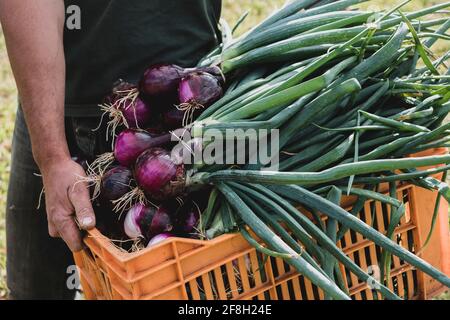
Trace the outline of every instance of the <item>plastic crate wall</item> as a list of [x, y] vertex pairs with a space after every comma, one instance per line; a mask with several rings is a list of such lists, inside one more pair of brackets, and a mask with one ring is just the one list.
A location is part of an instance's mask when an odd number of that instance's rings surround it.
[[[154, 247], [135, 253], [125, 253], [119, 250], [96, 230], [92, 230], [85, 241], [89, 249], [75, 255], [86, 299], [174, 299], [211, 300], [215, 299], [228, 300], [259, 300], [290, 299], [303, 300], [324, 299], [324, 293], [282, 260], [263, 256], [247, 243], [239, 234], [223, 235], [211, 241], [204, 241], [180, 238], [172, 238]], [[397, 198], [405, 204], [406, 212], [395, 232], [395, 241], [412, 252], [419, 252], [429, 230], [435, 199], [437, 194], [411, 185], [404, 185], [398, 188]], [[404, 299], [427, 299], [443, 290], [443, 286], [394, 256], [392, 262], [390, 288]], [[435, 231], [429, 245], [420, 255], [431, 264], [449, 274], [450, 253], [447, 217], [448, 208], [445, 201], [441, 201], [439, 226]], [[353, 231], [349, 231], [338, 244], [349, 257], [365, 270], [377, 264], [380, 256], [380, 249], [372, 243]], [[390, 212], [389, 207], [379, 202], [368, 201], [358, 215], [360, 219], [382, 232], [386, 230]], [[380, 299], [379, 295], [340, 265], [345, 282], [353, 299]]]

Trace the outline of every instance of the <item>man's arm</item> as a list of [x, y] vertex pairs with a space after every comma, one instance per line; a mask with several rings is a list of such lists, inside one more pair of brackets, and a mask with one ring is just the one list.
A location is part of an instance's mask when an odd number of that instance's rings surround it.
[[63, 238], [73, 252], [82, 248], [81, 236], [75, 220], [75, 215], [81, 227], [85, 229], [91, 228], [96, 224], [87, 186], [83, 183], [78, 183], [79, 177], [85, 175], [83, 169], [71, 159], [66, 140], [64, 124], [65, 68], [63, 41], [63, 33], [65, 18], [64, 0], [0, 0], [0, 19], [4, 32], [9, 56], [31, 139], [33, 155], [43, 177], [49, 230], [50, 236]]

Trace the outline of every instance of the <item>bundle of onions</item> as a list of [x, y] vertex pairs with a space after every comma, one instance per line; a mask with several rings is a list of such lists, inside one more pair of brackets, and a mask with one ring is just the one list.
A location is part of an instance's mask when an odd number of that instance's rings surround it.
[[[166, 129], [170, 130], [182, 127], [184, 118], [193, 120], [192, 108], [197, 109], [199, 105], [205, 108], [220, 98], [222, 92], [221, 73], [219, 68], [215, 67], [193, 68], [183, 68], [179, 66], [166, 64], [167, 65], [155, 65], [148, 68], [144, 73], [138, 86], [121, 80], [115, 85], [111, 93], [100, 107], [109, 116], [108, 129], [114, 136], [119, 126], [142, 129], [151, 124], [151, 120], [161, 114], [165, 120]], [[173, 111], [173, 105], [182, 105], [182, 110], [178, 121], [174, 121], [176, 112]], [[189, 86], [193, 87], [193, 92], [187, 92]], [[177, 92], [181, 92], [179, 98]], [[171, 111], [173, 115], [168, 114]]]
[[[223, 86], [222, 75], [219, 68], [215, 67], [191, 68], [183, 68], [178, 65], [153, 65], [145, 71], [138, 86], [121, 80], [115, 85], [110, 95], [105, 100], [101, 107], [110, 118], [107, 131], [113, 135], [113, 152], [104, 154], [96, 159], [91, 165], [93, 171], [100, 175], [114, 162], [130, 167], [134, 165], [138, 156], [146, 150], [155, 147], [166, 147], [172, 141], [176, 141], [178, 136], [183, 134], [183, 127], [194, 120], [202, 111], [220, 98], [223, 92]], [[157, 118], [162, 119], [162, 123], [152, 124]], [[167, 101], [173, 101], [173, 103], [163, 104]], [[162, 127], [167, 132], [161, 132]], [[177, 134], [177, 129], [182, 132]], [[171, 99], [166, 98], [171, 95]], [[172, 130], [176, 132], [168, 132]]]

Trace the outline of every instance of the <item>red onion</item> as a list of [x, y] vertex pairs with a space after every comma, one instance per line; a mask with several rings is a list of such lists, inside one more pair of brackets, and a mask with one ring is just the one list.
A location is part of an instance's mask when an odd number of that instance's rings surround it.
[[142, 128], [148, 125], [153, 115], [152, 107], [140, 98], [140, 94], [137, 86], [119, 79], [114, 86], [112, 92], [105, 100], [105, 102], [102, 106], [102, 110], [108, 113], [111, 119], [110, 124], [114, 129], [119, 125], [125, 124], [129, 127], [136, 128]]
[[171, 141], [171, 134], [157, 135], [141, 130], [129, 129], [121, 132], [116, 139], [115, 144], [114, 151], [114, 155], [116, 159], [121, 165], [125, 166], [129, 166], [133, 165], [140, 154], [146, 150], [153, 147], [161, 147], [167, 144]]
[[127, 92], [136, 91], [137, 89], [136, 85], [132, 84], [121, 79], [120, 79], [114, 83], [112, 91], [110, 95], [106, 97], [105, 102], [106, 103], [111, 103], [125, 96]]
[[120, 105], [119, 109], [122, 113], [129, 127], [134, 128], [142, 128], [146, 126], [150, 121], [152, 116], [152, 112], [150, 107], [141, 99], [138, 97], [134, 99], [125, 100], [127, 101]]
[[142, 93], [149, 97], [160, 97], [170, 95], [175, 93], [182, 78], [193, 72], [202, 72], [211, 74], [214, 77], [220, 82], [224, 81], [223, 75], [219, 67], [183, 68], [179, 66], [171, 64], [158, 64], [150, 67], [145, 71], [140, 82], [139, 88]]
[[153, 207], [148, 207], [141, 204], [137, 204], [130, 209], [127, 214], [124, 221], [124, 232], [129, 238], [134, 239], [146, 236], [149, 232], [150, 226], [157, 210]]
[[202, 72], [195, 72], [189, 74], [181, 80], [179, 87], [179, 100], [181, 105], [185, 104], [195, 106], [193, 107], [200, 106], [206, 108], [221, 98], [223, 94], [223, 90], [218, 80], [213, 76], [208, 73]]
[[140, 82], [140, 90], [146, 95], [152, 97], [164, 95], [169, 95], [176, 92], [177, 87], [181, 79], [185, 73], [184, 69], [176, 65], [160, 64], [149, 67], [144, 73], [142, 78]]
[[199, 221], [200, 217], [197, 207], [192, 204], [190, 204], [182, 207], [176, 215], [175, 220], [176, 229], [177, 233], [188, 235], [194, 233]]
[[173, 225], [171, 217], [166, 207], [162, 206], [160, 206], [153, 217], [150, 227], [149, 231], [149, 236], [151, 236], [166, 232], [172, 231], [173, 227]]
[[170, 238], [174, 237], [175, 236], [169, 233], [163, 233], [158, 235], [157, 235], [152, 238], [147, 245], [147, 248], [153, 246], [162, 242]]
[[179, 110], [179, 109], [175, 107], [171, 107], [170, 109], [163, 114], [163, 118], [164, 126], [166, 130], [171, 130], [183, 127], [183, 121], [185, 113], [185, 111]]
[[124, 230], [127, 236], [133, 239], [140, 237], [151, 238], [159, 234], [166, 232], [170, 232], [173, 228], [172, 220], [166, 208], [162, 206], [157, 209], [153, 207], [145, 206], [141, 204], [137, 204], [130, 209], [125, 217], [124, 226]]
[[216, 78], [219, 82], [219, 83], [224, 84], [225, 82], [225, 77], [220, 68], [216, 66], [211, 66], [213, 67], [203, 67], [196, 70], [208, 73]]
[[112, 201], [119, 199], [131, 190], [131, 183], [133, 176], [131, 170], [126, 167], [121, 166], [117, 166], [109, 170], [103, 175], [101, 183], [101, 194], [104, 199]]
[[134, 175], [138, 184], [145, 193], [151, 198], [157, 200], [165, 200], [176, 196], [180, 194], [184, 191], [185, 183], [185, 172], [183, 164], [176, 164], [168, 151], [160, 148], [152, 148], [140, 155], [136, 162]]
[[[181, 236], [189, 236], [192, 234], [196, 233], [196, 228], [198, 224], [200, 217], [200, 212], [201, 210], [197, 204], [192, 197], [196, 193], [192, 193], [185, 199], [181, 199], [181, 198], [177, 201], [169, 200], [164, 202], [163, 206], [166, 210], [170, 212], [173, 217], [174, 225], [174, 233]], [[208, 198], [203, 191], [202, 193], [201, 191], [202, 197]]]

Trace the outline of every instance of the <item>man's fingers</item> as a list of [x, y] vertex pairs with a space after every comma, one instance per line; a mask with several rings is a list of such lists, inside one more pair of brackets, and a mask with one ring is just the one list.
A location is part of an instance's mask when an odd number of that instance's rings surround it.
[[68, 246], [72, 252], [77, 252], [83, 249], [82, 237], [77, 225], [73, 217], [68, 215], [60, 214], [53, 216], [53, 222], [56, 227], [59, 234]]
[[49, 211], [47, 211], [48, 233], [49, 232], [50, 237], [55, 238], [59, 238], [61, 237], [51, 215]]
[[49, 235], [53, 238], [60, 238], [60, 237], [59, 233], [56, 227], [53, 222], [50, 221], [50, 219], [48, 219], [48, 227]]
[[89, 191], [87, 187], [84, 183], [77, 183], [68, 190], [69, 195], [69, 199], [74, 207], [76, 217], [79, 224], [80, 228], [87, 230], [94, 228], [96, 223], [94, 211], [92, 207]]

